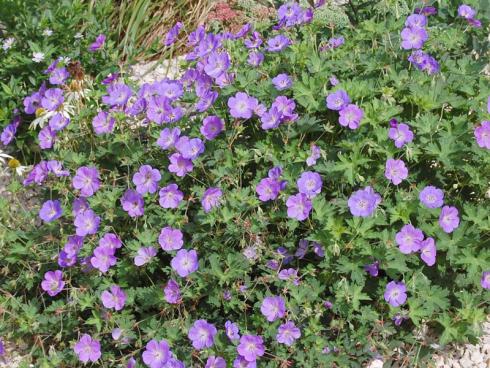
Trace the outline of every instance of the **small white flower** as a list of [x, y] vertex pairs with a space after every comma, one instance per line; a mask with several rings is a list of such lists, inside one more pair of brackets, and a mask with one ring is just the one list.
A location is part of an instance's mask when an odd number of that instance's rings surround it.
[[83, 34], [81, 32], [77, 32], [79, 33], [76, 33], [74, 37], [75, 39], [79, 39], [83, 38]]
[[64, 64], [68, 64], [70, 62], [71, 58], [69, 57], [61, 57], [60, 56], [59, 61]]
[[4, 40], [2, 46], [3, 50], [6, 51], [11, 48], [15, 40], [15, 39], [11, 37]]
[[5, 165], [6, 159], [12, 159], [13, 157], [7, 154], [3, 151], [0, 148], [0, 161], [3, 165], [4, 163]]
[[54, 32], [50, 29], [46, 29], [43, 31], [43, 35], [48, 37], [52, 35], [53, 33]]
[[37, 63], [42, 62], [44, 60], [45, 56], [45, 54], [41, 52], [35, 52], [34, 51], [32, 60]]

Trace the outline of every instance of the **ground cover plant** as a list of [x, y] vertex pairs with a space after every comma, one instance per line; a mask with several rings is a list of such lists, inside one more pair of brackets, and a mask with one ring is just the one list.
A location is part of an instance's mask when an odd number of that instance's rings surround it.
[[[43, 194], [38, 208], [26, 208], [16, 217], [9, 216], [7, 202], [0, 209], [7, 228], [1, 240], [0, 335], [29, 342], [36, 367], [98, 366], [103, 367], [359, 367], [377, 355], [406, 366], [425, 365], [431, 348], [415, 334], [428, 326], [442, 345], [456, 341], [475, 341], [487, 313], [490, 282], [490, 217], [488, 206], [490, 175], [490, 86], [483, 71], [488, 61], [488, 19], [475, 3], [409, 4], [395, 12], [374, 15], [353, 4], [348, 13], [355, 26], [336, 27], [314, 21], [316, 12], [326, 5], [322, 1], [309, 5], [290, 2], [279, 6], [272, 27], [247, 24], [236, 32], [210, 33], [204, 25], [188, 30], [179, 22], [161, 40], [167, 47], [184, 40], [189, 50], [180, 76], [138, 86], [116, 73], [81, 74], [59, 62], [51, 63], [45, 82], [22, 101], [22, 122], [15, 120], [2, 130], [2, 144], [12, 145], [21, 126], [32, 125], [41, 158], [21, 181], [8, 187], [15, 194], [35, 187]], [[88, 51], [96, 58], [107, 51], [104, 34], [93, 38]]]

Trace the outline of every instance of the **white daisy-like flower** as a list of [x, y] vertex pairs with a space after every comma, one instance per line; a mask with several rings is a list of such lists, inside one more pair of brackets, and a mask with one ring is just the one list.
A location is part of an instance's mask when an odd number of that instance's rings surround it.
[[59, 60], [61, 63], [68, 64], [70, 62], [71, 58], [69, 57], [63, 57], [65, 56], [61, 57], [60, 56]]
[[43, 31], [43, 35], [48, 37], [52, 35], [53, 33], [54, 32], [50, 29], [46, 29]]
[[0, 149], [0, 161], [2, 164], [6, 164], [5, 163], [7, 159], [12, 159], [13, 157], [4, 152], [4, 151]]
[[11, 37], [4, 40], [3, 41], [2, 48], [5, 52], [6, 51], [11, 48], [15, 40], [13, 37]]
[[83, 38], [83, 34], [81, 32], [77, 32], [79, 33], [76, 33], [74, 37], [75, 39], [79, 39]]
[[45, 56], [45, 54], [41, 52], [34, 52], [33, 55], [32, 60], [37, 63], [42, 62], [44, 60]]

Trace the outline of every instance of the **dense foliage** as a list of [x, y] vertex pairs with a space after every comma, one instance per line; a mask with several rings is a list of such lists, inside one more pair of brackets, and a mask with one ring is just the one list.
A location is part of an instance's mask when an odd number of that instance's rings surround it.
[[[378, 354], [416, 367], [431, 351], [414, 333], [428, 327], [437, 334], [439, 344], [474, 340], [487, 313], [490, 282], [490, 215], [487, 208], [490, 177], [490, 86], [482, 71], [488, 62], [488, 19], [476, 11], [478, 3], [463, 7], [442, 1], [439, 8], [406, 6], [405, 11], [372, 16], [356, 7], [347, 12], [356, 27], [343, 26], [338, 33], [328, 24], [313, 21], [317, 9], [290, 3], [279, 7], [274, 28], [246, 25], [236, 33], [209, 34], [203, 26], [187, 31], [188, 52], [181, 76], [140, 86], [104, 69], [94, 77], [57, 59], [47, 71], [46, 84], [22, 101], [22, 116], [4, 129], [1, 142], [9, 144], [31, 123], [42, 157], [20, 183], [9, 187], [16, 196], [34, 187], [43, 193], [38, 208], [26, 208], [11, 218], [7, 202], [0, 208], [8, 230], [1, 232], [0, 335], [29, 342], [37, 367], [74, 367], [90, 361], [100, 366], [199, 367], [358, 367]], [[110, 51], [110, 44], [95, 34], [79, 55], [97, 60]], [[180, 22], [161, 40], [169, 46], [186, 35]]]

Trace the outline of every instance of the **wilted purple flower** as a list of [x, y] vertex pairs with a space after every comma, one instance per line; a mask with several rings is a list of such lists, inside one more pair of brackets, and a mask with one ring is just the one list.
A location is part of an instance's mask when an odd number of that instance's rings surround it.
[[175, 147], [185, 160], [186, 159], [194, 160], [204, 152], [205, 148], [204, 144], [200, 138], [190, 138], [186, 136], [181, 136], [177, 142], [176, 141]]
[[123, 209], [127, 212], [130, 217], [138, 217], [144, 215], [144, 200], [142, 195], [131, 189], [127, 189], [121, 198], [121, 202]]
[[196, 251], [192, 249], [192, 250], [188, 251], [185, 249], [180, 249], [177, 253], [175, 257], [171, 261], [171, 266], [173, 270], [177, 272], [178, 275], [182, 277], [186, 277], [197, 270], [199, 266], [198, 256]]
[[41, 283], [41, 288], [45, 291], [51, 296], [55, 296], [62, 291], [65, 284], [63, 280], [63, 273], [59, 269], [54, 271], [49, 271], [44, 274], [44, 279]]
[[256, 187], [256, 191], [259, 196], [259, 199], [264, 202], [271, 200], [275, 200], [279, 194], [280, 190], [280, 185], [277, 179], [269, 178], [264, 178], [258, 183]]
[[178, 284], [174, 280], [170, 279], [164, 288], [164, 296], [166, 301], [171, 304], [177, 304], [179, 303], [181, 299], [180, 288]]
[[201, 95], [199, 101], [196, 103], [195, 108], [198, 112], [204, 112], [210, 108], [214, 103], [218, 97], [218, 92], [210, 90], [207, 90], [206, 92]]
[[0, 137], [0, 140], [5, 146], [11, 143], [15, 137], [16, 132], [20, 122], [19, 118], [14, 121], [6, 126], [3, 130]]
[[172, 148], [178, 140], [180, 136], [181, 130], [177, 127], [171, 129], [170, 128], [166, 128], [161, 131], [159, 137], [157, 141], [157, 145], [161, 147], [162, 149], [166, 150]]
[[444, 192], [440, 189], [433, 186], [427, 186], [419, 193], [419, 199], [424, 206], [428, 208], [438, 208], [442, 206], [444, 202]]
[[337, 38], [333, 37], [328, 40], [327, 44], [321, 47], [319, 51], [323, 51], [335, 49], [341, 46], [345, 43], [345, 41], [344, 37], [341, 36]]
[[138, 169], [140, 170], [133, 175], [133, 182], [136, 186], [136, 190], [139, 194], [143, 195], [147, 193], [151, 193], [151, 194], [156, 192], [158, 188], [158, 183], [161, 179], [161, 175], [158, 169], [154, 169], [149, 165], [143, 165]]
[[332, 309], [333, 307], [333, 303], [331, 301], [327, 300], [325, 302], [324, 300], [323, 306], [327, 309]]
[[271, 38], [267, 41], [267, 51], [272, 52], [280, 52], [286, 48], [287, 47], [291, 45], [291, 40], [285, 36], [281, 34]]
[[428, 237], [428, 238], [420, 243], [421, 245], [420, 249], [421, 255], [421, 259], [429, 266], [431, 266], [435, 264], [436, 260], [436, 254], [437, 250], [434, 239], [432, 237]]
[[422, 244], [420, 243], [424, 240], [424, 236], [423, 231], [409, 224], [403, 226], [401, 230], [396, 234], [395, 239], [396, 242], [399, 247], [400, 251], [404, 254], [408, 254], [419, 251]]
[[95, 362], [101, 357], [101, 353], [100, 342], [94, 339], [88, 334], [83, 334], [79, 341], [75, 344], [74, 348], [74, 352], [77, 354], [78, 358], [81, 362], [86, 363], [90, 361]]
[[70, 75], [66, 69], [67, 68], [56, 68], [50, 73], [49, 82], [54, 85], [64, 84], [66, 80]]
[[419, 14], [410, 14], [412, 15], [408, 16], [405, 22], [405, 26], [411, 28], [424, 28], [427, 24], [427, 20], [426, 16]]
[[194, 322], [193, 326], [189, 330], [188, 337], [192, 342], [193, 347], [198, 350], [212, 347], [214, 344], [214, 338], [217, 333], [217, 330], [214, 325], [211, 324], [206, 321], [201, 319]]
[[431, 56], [424, 52], [420, 50], [412, 51], [412, 54], [408, 57], [408, 61], [416, 66], [420, 70], [427, 71], [428, 75], [432, 75], [438, 73], [440, 69], [439, 63]]
[[302, 221], [306, 219], [309, 215], [312, 209], [312, 205], [311, 201], [306, 194], [302, 193], [295, 194], [297, 195], [292, 195], [288, 198], [286, 202], [286, 206], [288, 207], [287, 212], [288, 217], [296, 219]]
[[230, 110], [230, 114], [235, 118], [241, 118], [248, 119], [252, 117], [253, 113], [253, 109], [252, 98], [247, 94], [243, 92], [239, 92], [234, 95], [236, 96], [228, 98], [228, 106]]
[[48, 149], [52, 148], [55, 142], [56, 136], [56, 131], [55, 131], [48, 125], [41, 129], [38, 135], [40, 149]]
[[368, 264], [364, 266], [364, 270], [370, 274], [370, 276], [375, 277], [377, 277], [379, 273], [379, 261], [375, 261], [374, 263]]
[[142, 247], [138, 249], [137, 254], [134, 259], [134, 264], [137, 266], [142, 266], [151, 261], [152, 258], [156, 256], [157, 252], [153, 247]]
[[170, 351], [168, 343], [165, 340], [157, 341], [153, 339], [147, 343], [145, 350], [142, 355], [143, 361], [148, 367], [153, 368], [163, 368], [169, 359], [170, 357]]
[[120, 310], [124, 307], [126, 300], [126, 295], [122, 289], [118, 285], [114, 285], [110, 287], [110, 291], [106, 290], [102, 292], [101, 297], [102, 302], [105, 308], [112, 309], [116, 311]]
[[406, 50], [415, 49], [421, 49], [428, 38], [428, 32], [423, 28], [413, 27], [405, 27], [401, 32], [401, 39], [402, 37], [401, 47]]
[[84, 166], [77, 169], [75, 176], [73, 177], [72, 184], [75, 189], [79, 189], [81, 196], [85, 197], [89, 197], [93, 195], [100, 187], [99, 174], [95, 167], [90, 167]]
[[256, 51], [251, 51], [249, 54], [247, 61], [248, 64], [254, 67], [259, 67], [257, 66], [261, 65], [264, 60], [264, 56], [263, 53]]
[[297, 270], [292, 268], [287, 268], [289, 269], [284, 269], [279, 272], [278, 274], [278, 278], [281, 280], [287, 281], [291, 281], [294, 283], [292, 284], [298, 285], [299, 283], [298, 277], [297, 274]]
[[297, 181], [297, 184], [299, 192], [307, 195], [309, 199], [313, 198], [321, 192], [322, 184], [322, 180], [320, 174], [315, 172], [307, 171], [302, 173], [300, 177]]
[[206, 63], [204, 67], [204, 72], [209, 76], [213, 78], [217, 78], [227, 71], [230, 66], [230, 57], [227, 51], [212, 51], [207, 58]]
[[453, 232], [458, 227], [460, 222], [458, 209], [456, 207], [448, 206], [444, 206], [441, 211], [439, 219], [439, 224], [441, 228], [442, 228], [444, 232], [449, 233]]
[[458, 7], [458, 16], [459, 16], [468, 20], [470, 19], [474, 19], [476, 12], [471, 6], [464, 4], [463, 4]]
[[223, 194], [222, 190], [220, 188], [212, 187], [206, 190], [203, 195], [201, 201], [201, 203], [205, 213], [208, 213], [213, 208], [219, 206], [221, 198]]
[[81, 198], [76, 198], [73, 200], [72, 207], [72, 213], [74, 217], [75, 217], [89, 209], [90, 209], [89, 203], [85, 197], [79, 197]]
[[381, 196], [377, 193], [369, 186], [368, 186], [363, 189], [361, 189], [353, 193], [348, 200], [348, 204], [350, 211], [353, 216], [366, 217], [371, 216], [374, 212], [376, 208], [381, 201]]
[[349, 104], [341, 109], [339, 113], [339, 124], [346, 127], [348, 126], [351, 129], [356, 129], [359, 127], [360, 123], [364, 116], [363, 110], [354, 104]]
[[107, 91], [108, 95], [102, 96], [102, 102], [112, 107], [117, 106], [121, 107], [127, 104], [128, 100], [132, 96], [132, 92], [130, 87], [123, 83], [117, 84], [112, 84], [108, 86]]
[[386, 163], [385, 172], [385, 177], [389, 180], [395, 185], [399, 184], [408, 177], [408, 170], [405, 164], [402, 160], [388, 159]]
[[319, 147], [313, 144], [310, 148], [310, 155], [307, 159], [306, 162], [307, 166], [313, 166], [316, 164], [317, 158], [318, 160], [321, 156], [321, 151]]
[[74, 220], [74, 224], [76, 228], [76, 234], [79, 236], [93, 235], [97, 232], [100, 222], [100, 217], [96, 215], [94, 211], [89, 209], [80, 213], [76, 216]]
[[118, 80], [118, 79], [120, 75], [118, 72], [114, 72], [116, 73], [111, 73], [105, 78], [100, 82], [104, 85], [109, 85]]
[[53, 111], [57, 110], [60, 105], [64, 102], [63, 90], [58, 88], [50, 88], [45, 91], [44, 95], [41, 100], [41, 106], [45, 109], [49, 111]]
[[168, 251], [177, 250], [182, 248], [183, 244], [183, 233], [179, 229], [175, 229], [171, 227], [167, 226], [167, 227], [162, 228], [158, 239], [159, 243], [163, 250]]
[[115, 122], [116, 122], [114, 118], [106, 112], [102, 111], [101, 111], [93, 118], [92, 123], [93, 128], [96, 135], [101, 135], [107, 133], [111, 133], [114, 129]]
[[218, 356], [219, 357], [213, 356], [209, 356], [206, 362], [206, 364], [204, 368], [225, 368], [227, 367], [226, 362], [223, 358]]
[[486, 271], [482, 273], [481, 282], [481, 284], [482, 288], [486, 289], [490, 289], [490, 271]]
[[277, 335], [276, 336], [276, 340], [280, 343], [290, 346], [294, 344], [295, 340], [296, 340], [301, 337], [301, 333], [300, 329], [295, 326], [294, 322], [290, 321], [287, 322], [279, 326]]
[[271, 106], [271, 110], [275, 108], [282, 114], [281, 118], [281, 122], [290, 121], [288, 122], [294, 121], [298, 118], [298, 114], [294, 112], [296, 105], [294, 99], [290, 99], [285, 96], [277, 96]]
[[332, 75], [329, 79], [330, 84], [333, 86], [335, 86], [339, 84], [340, 82], [336, 76], [334, 75]]
[[316, 242], [313, 242], [312, 244], [313, 252], [319, 257], [324, 257], [325, 253], [325, 251], [322, 245]]
[[165, 46], [169, 46], [173, 44], [176, 40], [179, 33], [183, 26], [183, 23], [181, 22], [177, 22], [168, 32], [166, 35], [164, 42], [163, 42]]
[[165, 187], [161, 188], [159, 192], [159, 203], [161, 207], [166, 208], [177, 208], [183, 199], [184, 195], [179, 189], [177, 184], [170, 184]]
[[437, 14], [437, 10], [435, 7], [431, 6], [424, 6], [426, 7], [419, 8], [415, 8], [414, 13], [423, 15], [428, 16]]
[[106, 38], [107, 37], [103, 34], [101, 34], [96, 37], [95, 42], [94, 42], [89, 46], [88, 51], [93, 52], [94, 52], [102, 48], [104, 45]]
[[227, 301], [231, 300], [232, 297], [231, 292], [230, 290], [224, 290], [223, 293], [223, 299]]
[[[477, 143], [479, 147], [489, 149], [490, 151], [490, 121], [483, 121], [481, 124], [474, 129], [474, 135], [476, 139]], [[489, 106], [489, 114], [490, 112], [490, 104]], [[489, 99], [489, 105], [490, 103], [490, 97]]]
[[408, 319], [409, 318], [399, 313], [397, 313], [392, 319], [396, 326], [400, 326], [403, 322], [403, 321]]
[[182, 177], [193, 170], [193, 165], [191, 160], [187, 159], [186, 159], [179, 153], [174, 153], [169, 157], [170, 163], [169, 167], [168, 168], [169, 171], [175, 173], [177, 176]]
[[64, 170], [61, 162], [60, 162], [56, 160], [51, 160], [47, 162], [47, 167], [50, 173], [53, 173], [55, 176], [60, 177], [68, 176], [70, 175], [68, 170]]
[[49, 200], [45, 202], [44, 202], [39, 212], [39, 217], [45, 222], [50, 222], [55, 220], [62, 216], [63, 211], [59, 200]]
[[217, 116], [212, 115], [214, 116], [208, 116], [203, 120], [203, 124], [200, 130], [201, 134], [208, 140], [212, 140], [218, 136], [224, 129], [224, 123], [222, 119]]
[[249, 49], [254, 49], [258, 48], [262, 45], [263, 41], [259, 32], [255, 31], [254, 31], [249, 39], [245, 39], [244, 42], [245, 47]]
[[51, 117], [49, 121], [49, 126], [52, 130], [56, 131], [60, 131], [64, 129], [70, 122], [70, 118], [64, 117], [62, 113], [57, 113]]
[[394, 141], [397, 148], [399, 148], [403, 147], [406, 143], [410, 143], [413, 139], [414, 137], [413, 133], [408, 125], [404, 123], [399, 123], [401, 124], [396, 124], [396, 126], [390, 128], [388, 133], [388, 137]]
[[227, 337], [232, 341], [241, 339], [240, 338], [239, 329], [237, 324], [232, 322], [228, 320], [228, 321], [225, 322], [225, 330]]
[[385, 300], [393, 307], [397, 307], [405, 303], [407, 298], [406, 290], [406, 286], [403, 282], [399, 282], [391, 281], [386, 285], [386, 289], [384, 295]]
[[239, 355], [243, 357], [246, 361], [251, 362], [256, 361], [259, 357], [263, 356], [265, 352], [265, 348], [264, 346], [262, 337], [254, 335], [243, 335], [240, 339], [240, 343], [237, 347], [237, 351]]
[[286, 307], [284, 299], [280, 296], [273, 296], [269, 297], [265, 297], [262, 303], [260, 308], [261, 312], [266, 318], [270, 323], [276, 320], [284, 317], [286, 313]]
[[468, 19], [468, 24], [472, 26], [473, 27], [477, 28], [481, 28], [482, 24], [480, 20], [476, 19]]
[[272, 82], [275, 87], [278, 91], [281, 91], [290, 88], [292, 85], [292, 81], [289, 76], [288, 74], [282, 73], [273, 78]]

